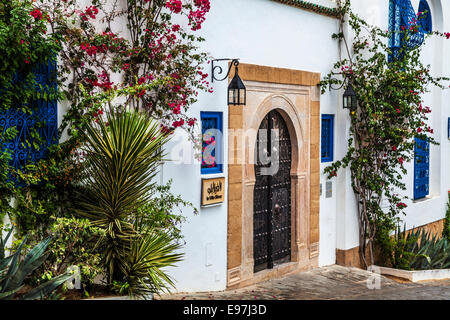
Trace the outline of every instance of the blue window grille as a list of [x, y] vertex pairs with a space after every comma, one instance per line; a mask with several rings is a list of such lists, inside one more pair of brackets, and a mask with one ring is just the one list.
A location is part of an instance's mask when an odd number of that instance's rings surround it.
[[202, 136], [202, 153], [201, 174], [206, 174], [223, 173], [223, 118], [221, 112], [201, 112]]
[[431, 13], [427, 1], [422, 0], [419, 6], [419, 10], [426, 8], [427, 11], [426, 16], [418, 20], [418, 17], [410, 1], [411, 0], [390, 0], [389, 4], [389, 30], [392, 34], [390, 39], [389, 46], [392, 52], [389, 56], [389, 61], [393, 61], [400, 54], [400, 50], [405, 44], [405, 40], [401, 32], [402, 28], [409, 28], [412, 26], [418, 26], [418, 32], [411, 35], [406, 45], [409, 48], [414, 48], [421, 45], [424, 40], [424, 33], [431, 31]]
[[422, 14], [419, 20], [419, 24], [423, 31], [423, 32], [427, 33], [431, 33], [432, 31], [432, 18], [430, 6], [426, 0], [421, 0], [419, 4], [418, 13], [422, 13]]
[[420, 199], [426, 197], [429, 193], [429, 175], [430, 145], [429, 141], [418, 138], [415, 138], [414, 167], [414, 199]]
[[[56, 77], [57, 73], [56, 62], [52, 60], [47, 63], [43, 63], [38, 65], [33, 68], [39, 94], [31, 103], [31, 107], [27, 113], [20, 108], [13, 106], [6, 110], [0, 111], [0, 129], [3, 133], [9, 128], [15, 128], [17, 133], [13, 141], [0, 141], [0, 150], [7, 150], [11, 155], [10, 165], [16, 170], [23, 170], [27, 164], [33, 163], [34, 164], [48, 155], [48, 147], [58, 143], [57, 120], [57, 99], [46, 99], [40, 98], [51, 94], [56, 95], [57, 85]], [[45, 140], [44, 145], [37, 143], [38, 147], [34, 146], [30, 133], [32, 128], [35, 128], [41, 139]], [[13, 81], [21, 81], [21, 75], [18, 73]]]
[[322, 125], [321, 140], [321, 162], [329, 162], [333, 161], [334, 147], [334, 115], [330, 115], [324, 114], [321, 121]]

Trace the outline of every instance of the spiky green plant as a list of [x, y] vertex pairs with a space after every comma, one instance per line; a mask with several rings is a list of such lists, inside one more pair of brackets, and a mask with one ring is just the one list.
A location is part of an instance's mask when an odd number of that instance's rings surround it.
[[162, 269], [169, 266], [174, 266], [176, 262], [180, 262], [184, 254], [174, 253], [182, 247], [169, 235], [154, 230], [147, 230], [145, 233], [130, 242], [130, 250], [125, 259], [121, 260], [120, 267], [123, 277], [123, 282], [128, 284], [122, 292], [127, 294], [132, 297], [137, 296], [147, 298], [150, 294], [164, 291], [169, 291], [170, 286], [174, 286], [172, 279]]
[[18, 296], [17, 292], [22, 289], [25, 278], [40, 266], [41, 266], [47, 257], [45, 251], [51, 240], [50, 236], [35, 246], [22, 258], [21, 253], [27, 238], [26, 236], [19, 245], [15, 253], [5, 258], [5, 246], [13, 230], [10, 230], [5, 239], [0, 241], [0, 298], [5, 300], [17, 298], [27, 300], [32, 300], [42, 298], [53, 292], [58, 287], [66, 281], [70, 279], [73, 275], [66, 273], [61, 275], [50, 280], [31, 290], [24, 294]]
[[389, 232], [389, 228], [383, 230], [379, 230], [378, 235], [378, 240], [381, 245], [380, 246], [381, 251], [388, 260], [391, 267], [396, 268], [409, 270], [411, 262], [414, 259], [415, 255], [409, 248], [419, 240], [417, 238], [406, 233], [406, 224], [402, 233], [400, 226], [401, 225], [397, 225], [395, 233], [392, 237]]
[[146, 115], [137, 111], [127, 112], [110, 111], [106, 115], [106, 120], [100, 118], [98, 122], [89, 125], [86, 132], [86, 145], [85, 150], [87, 154], [86, 179], [85, 184], [91, 192], [81, 195], [81, 201], [78, 213], [90, 219], [93, 223], [106, 231], [104, 259], [107, 267], [109, 285], [116, 281], [123, 281], [122, 266], [129, 258], [128, 252], [142, 240], [133, 225], [133, 218], [138, 208], [149, 200], [150, 191], [154, 186], [153, 179], [157, 171], [157, 167], [163, 156], [161, 147], [168, 141], [168, 136], [162, 133], [158, 124]]
[[414, 258], [410, 263], [410, 268], [414, 270], [439, 269], [443, 269], [450, 268], [450, 241], [444, 237], [440, 238], [437, 234], [433, 235], [430, 233], [422, 229], [420, 230], [412, 231], [406, 236], [409, 238], [415, 238], [420, 240], [409, 245], [406, 250], [414, 254]]
[[450, 190], [448, 193], [448, 199], [446, 215], [444, 221], [442, 236], [446, 238], [446, 239], [450, 241]]

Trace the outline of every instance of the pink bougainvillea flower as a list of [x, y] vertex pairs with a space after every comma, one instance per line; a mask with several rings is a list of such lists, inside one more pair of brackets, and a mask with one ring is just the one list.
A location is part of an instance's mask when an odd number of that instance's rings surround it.
[[175, 32], [179, 31], [180, 29], [180, 25], [176, 24], [172, 26], [172, 31]]
[[196, 121], [196, 118], [190, 118], [188, 121], [188, 125], [190, 126], [194, 126]]
[[404, 203], [402, 202], [398, 202], [396, 206], [399, 208], [405, 208], [408, 206]]
[[41, 20], [43, 18], [43, 14], [42, 13], [39, 9], [36, 9], [30, 12], [31, 17], [32, 16], [37, 20]]
[[166, 7], [170, 9], [172, 12], [176, 13], [180, 13], [182, 9], [182, 4], [181, 0], [168, 0], [166, 3]]

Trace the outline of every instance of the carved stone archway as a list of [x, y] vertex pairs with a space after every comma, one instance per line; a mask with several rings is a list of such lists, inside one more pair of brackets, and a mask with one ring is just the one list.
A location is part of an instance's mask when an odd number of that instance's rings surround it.
[[[229, 155], [228, 159], [229, 179], [228, 208], [228, 272], [227, 283], [228, 287], [244, 286], [298, 270], [306, 270], [318, 266], [319, 230], [319, 165], [320, 109], [318, 85], [320, 74], [301, 71], [240, 64], [240, 74], [247, 88], [247, 106], [230, 106], [229, 123]], [[291, 140], [292, 153], [291, 180], [291, 262], [259, 272], [254, 273], [253, 248], [253, 191], [255, 183], [254, 162], [256, 135], [261, 122], [267, 113], [272, 110], [277, 110], [286, 122]]]

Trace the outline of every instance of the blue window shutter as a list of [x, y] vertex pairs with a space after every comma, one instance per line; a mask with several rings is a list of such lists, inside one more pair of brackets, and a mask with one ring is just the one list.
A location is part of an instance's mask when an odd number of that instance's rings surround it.
[[[0, 141], [0, 146], [1, 150], [7, 150], [12, 155], [11, 166], [17, 170], [23, 170], [28, 163], [36, 163], [47, 156], [49, 146], [58, 143], [57, 120], [57, 99], [47, 100], [38, 97], [32, 101], [29, 109], [32, 113], [24, 113], [20, 108], [12, 107], [7, 110], [0, 113], [0, 130], [5, 130], [12, 127], [16, 128], [17, 134], [13, 141], [8, 143]], [[39, 92], [41, 96], [51, 94], [55, 95], [57, 88], [57, 70], [56, 61], [52, 60], [51, 61], [37, 65], [33, 69]], [[37, 127], [38, 135], [46, 142], [38, 149], [34, 147], [30, 138], [30, 130]], [[21, 76], [17, 75], [15, 81], [20, 81]]]
[[[409, 40], [406, 44], [408, 48], [413, 48], [422, 44], [424, 40], [424, 30], [422, 24], [416, 22], [417, 20], [417, 15], [412, 5], [410, 0], [390, 0], [389, 5], [389, 31], [393, 33], [390, 40], [389, 47], [393, 52], [388, 58], [391, 62], [399, 53], [399, 49], [405, 45], [401, 32], [403, 27], [408, 28], [415, 25], [419, 26], [418, 32], [411, 36]], [[431, 12], [429, 16], [431, 20]], [[419, 4], [419, 10], [421, 8]]]
[[334, 154], [334, 115], [329, 115], [323, 114], [321, 124], [322, 122], [321, 143], [321, 162], [332, 162]]
[[[223, 117], [221, 112], [201, 112], [202, 136], [202, 155], [201, 174], [206, 174], [223, 173]], [[212, 148], [207, 146], [212, 142], [216, 143], [214, 148]], [[206, 150], [211, 150], [211, 153], [205, 151], [205, 148], [209, 148]], [[208, 141], [204, 140], [208, 137]]]
[[429, 175], [430, 143], [427, 141], [419, 138], [415, 138], [414, 167], [414, 199], [420, 199], [426, 197], [429, 193]]

